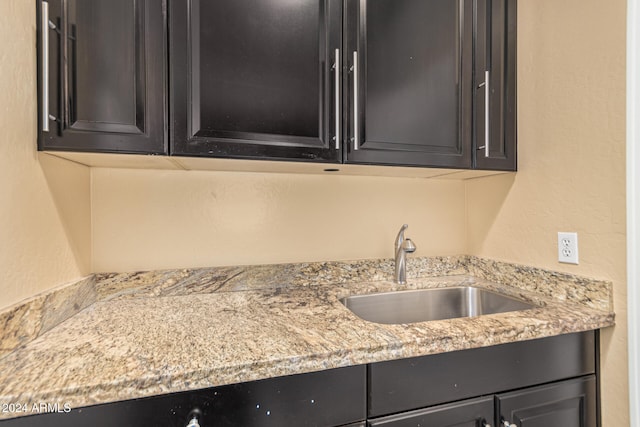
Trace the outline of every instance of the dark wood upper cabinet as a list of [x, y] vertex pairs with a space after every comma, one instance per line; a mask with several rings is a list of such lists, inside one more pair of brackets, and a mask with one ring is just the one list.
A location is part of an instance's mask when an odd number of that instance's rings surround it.
[[478, 169], [503, 170], [517, 170], [516, 138], [516, 36], [517, 4], [516, 0], [476, 0], [475, 70], [474, 74], [475, 100], [474, 140], [475, 156], [474, 167]]
[[[171, 121], [172, 155], [315, 161], [391, 165], [515, 170], [515, 0], [308, 0], [293, 2], [286, 0], [222, 0], [214, 2], [192, 0], [171, 2], [171, 66]], [[487, 111], [484, 95], [489, 94]]]
[[349, 66], [348, 91], [349, 95], [349, 141], [346, 159], [347, 163], [359, 163], [471, 168], [472, 93], [473, 0], [348, 0], [346, 59]]
[[166, 12], [164, 0], [50, 0], [38, 2], [39, 78], [39, 148], [43, 150], [63, 150], [163, 154], [167, 153], [165, 88], [166, 62]]
[[501, 170], [516, 170], [516, 0], [37, 0], [39, 53], [39, 149], [319, 162]]
[[341, 95], [336, 84], [335, 53], [340, 47], [342, 36], [342, 0], [225, 0], [213, 1], [187, 0], [171, 2], [170, 12], [171, 90], [172, 109], [171, 119], [172, 154], [197, 156], [282, 159], [333, 162], [341, 162], [341, 150], [336, 147], [336, 129], [331, 124], [336, 122], [336, 100], [340, 102]]

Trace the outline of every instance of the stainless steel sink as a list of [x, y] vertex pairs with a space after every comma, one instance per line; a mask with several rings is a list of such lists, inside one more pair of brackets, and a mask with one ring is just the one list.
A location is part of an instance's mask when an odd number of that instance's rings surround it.
[[532, 304], [487, 290], [469, 286], [457, 287], [411, 290], [349, 296], [340, 300], [346, 307], [359, 317], [368, 321], [385, 324], [398, 324], [476, 316], [522, 310], [534, 308]]

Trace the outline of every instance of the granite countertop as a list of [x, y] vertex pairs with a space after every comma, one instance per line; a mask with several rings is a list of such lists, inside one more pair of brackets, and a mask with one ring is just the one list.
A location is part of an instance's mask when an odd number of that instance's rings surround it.
[[[99, 275], [83, 283], [83, 289], [91, 288], [92, 300], [87, 307], [0, 357], [0, 403], [61, 402], [75, 408], [89, 405], [379, 361], [479, 347], [601, 328], [614, 325], [610, 283], [470, 257], [414, 259], [408, 285], [401, 286], [387, 280], [393, 267], [389, 260], [184, 270], [157, 272]], [[338, 301], [345, 296], [383, 291], [466, 285], [470, 284], [516, 297], [536, 304], [534, 309], [476, 317], [396, 325], [375, 324], [358, 318]], [[0, 418], [23, 415], [2, 413]], [[40, 316], [47, 319], [47, 309], [42, 309]]]

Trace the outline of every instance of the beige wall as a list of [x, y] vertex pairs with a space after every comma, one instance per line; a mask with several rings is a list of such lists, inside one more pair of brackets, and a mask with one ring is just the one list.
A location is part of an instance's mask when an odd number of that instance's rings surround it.
[[[0, 38], [3, 42], [0, 51], [0, 272], [0, 308], [4, 308], [23, 299], [87, 273], [89, 269], [88, 237], [89, 233], [89, 168], [70, 164], [62, 166], [60, 162], [39, 163], [36, 148], [36, 105], [35, 2], [22, 0], [1, 0], [0, 5]], [[68, 184], [64, 201], [56, 198], [64, 182]], [[79, 221], [75, 225], [67, 215], [73, 213]], [[73, 243], [67, 232], [80, 238]]]
[[[603, 426], [628, 425], [627, 377], [625, 181], [625, 71], [626, 1], [616, 0], [604, 3], [594, 0], [519, 0], [518, 87], [519, 171], [515, 177], [495, 177], [470, 181], [467, 186], [468, 248], [471, 254], [569, 272], [613, 281], [617, 326], [602, 333], [602, 358]], [[580, 266], [557, 263], [557, 231], [575, 231], [579, 233]]]
[[94, 271], [113, 271], [177, 267], [292, 262], [392, 257], [395, 234], [404, 222], [410, 225], [407, 235], [416, 243], [420, 255], [465, 253], [465, 231], [464, 227], [465, 197], [464, 183], [460, 181], [321, 175], [268, 174], [219, 172], [126, 170], [94, 168], [92, 172]]

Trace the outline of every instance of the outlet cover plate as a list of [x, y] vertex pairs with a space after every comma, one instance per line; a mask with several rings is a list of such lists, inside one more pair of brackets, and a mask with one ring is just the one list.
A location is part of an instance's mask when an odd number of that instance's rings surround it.
[[573, 232], [558, 232], [558, 261], [562, 263], [579, 264], [578, 247], [578, 237], [577, 233]]

